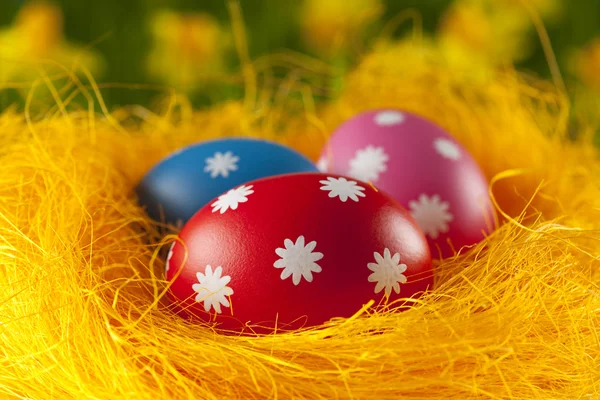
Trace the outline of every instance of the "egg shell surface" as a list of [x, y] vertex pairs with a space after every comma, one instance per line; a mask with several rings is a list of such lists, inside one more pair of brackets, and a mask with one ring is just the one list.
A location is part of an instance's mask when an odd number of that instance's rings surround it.
[[188, 221], [196, 212], [214, 198], [236, 186], [248, 181], [265, 177], [297, 172], [314, 172], [318, 169], [307, 157], [288, 147], [271, 141], [249, 138], [227, 138], [202, 142], [181, 149], [168, 156], [150, 170], [136, 187], [136, 192], [140, 203], [144, 206], [150, 217], [157, 221], [181, 225]]
[[447, 257], [463, 247], [478, 243], [493, 229], [494, 223], [493, 207], [488, 192], [489, 183], [477, 163], [467, 150], [448, 133], [436, 124], [420, 116], [400, 110], [390, 109], [380, 109], [361, 113], [341, 124], [333, 133], [321, 154], [318, 164], [320, 170], [346, 175], [353, 178], [369, 182], [390, 195], [410, 212], [426, 235], [434, 258]]
[[[430, 252], [425, 238], [408, 212], [390, 197], [363, 182], [352, 181], [338, 175], [314, 173], [301, 173], [268, 178], [250, 182], [236, 188], [236, 194], [224, 194], [216, 201], [200, 210], [184, 227], [172, 247], [167, 262], [167, 279], [172, 280], [171, 297], [185, 315], [216, 322], [219, 328], [237, 331], [252, 330], [258, 332], [272, 330], [276, 325], [279, 330], [318, 325], [334, 317], [350, 317], [372, 299], [378, 304], [385, 298], [391, 301], [418, 295], [432, 286], [433, 281]], [[229, 206], [242, 199], [235, 210]]]

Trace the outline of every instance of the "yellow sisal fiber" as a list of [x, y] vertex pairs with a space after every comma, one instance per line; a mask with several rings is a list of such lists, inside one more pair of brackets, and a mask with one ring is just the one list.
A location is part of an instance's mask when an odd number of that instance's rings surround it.
[[[203, 111], [192, 111], [183, 98], [170, 98], [159, 112], [135, 106], [108, 114], [92, 114], [61, 103], [41, 118], [9, 110], [0, 115], [0, 398], [53, 399], [305, 399], [599, 399], [600, 392], [600, 164], [598, 151], [592, 146], [593, 122], [571, 122], [568, 100], [549, 85], [507, 70], [483, 81], [447, 67], [441, 59], [416, 47], [400, 45], [375, 49], [344, 81], [342, 93], [325, 107], [313, 104], [308, 84], [286, 79], [274, 103], [265, 102], [267, 90], [257, 83], [257, 97], [242, 103], [232, 102]], [[490, 190], [499, 209], [499, 229], [478, 246], [461, 250], [458, 256], [435, 263], [435, 289], [403, 312], [374, 312], [367, 306], [353, 318], [333, 321], [320, 329], [258, 337], [223, 336], [199, 325], [191, 325], [171, 313], [165, 295], [163, 251], [174, 237], [172, 228], [152, 224], [135, 201], [132, 189], [140, 177], [163, 156], [188, 143], [219, 136], [250, 135], [287, 142], [315, 159], [326, 137], [341, 121], [361, 110], [383, 106], [400, 108], [424, 115], [446, 128], [473, 153], [492, 182]], [[297, 60], [299, 74], [319, 75], [318, 67]], [[576, 129], [578, 140], [568, 141], [568, 131]]]

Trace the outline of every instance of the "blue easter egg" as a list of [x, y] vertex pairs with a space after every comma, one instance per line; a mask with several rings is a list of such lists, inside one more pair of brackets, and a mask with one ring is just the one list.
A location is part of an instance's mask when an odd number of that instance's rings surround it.
[[292, 149], [274, 142], [249, 138], [226, 138], [194, 144], [172, 153], [152, 168], [137, 186], [136, 191], [140, 204], [145, 207], [149, 216], [155, 220], [180, 225], [186, 222], [201, 208], [209, 202], [225, 192], [251, 180], [288, 173], [311, 172], [318, 172], [317, 168], [309, 159]]

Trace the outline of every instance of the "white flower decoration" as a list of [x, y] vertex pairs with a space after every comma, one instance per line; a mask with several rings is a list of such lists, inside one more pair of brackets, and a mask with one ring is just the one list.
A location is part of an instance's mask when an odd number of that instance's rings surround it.
[[449, 229], [448, 223], [453, 220], [453, 216], [449, 211], [449, 203], [441, 200], [439, 195], [434, 195], [430, 197], [422, 193], [417, 201], [409, 201], [410, 212], [424, 233], [433, 239], [436, 239], [440, 233], [446, 233]]
[[210, 173], [211, 178], [216, 178], [217, 176], [221, 176], [227, 178], [230, 172], [238, 170], [237, 162], [239, 161], [239, 157], [235, 156], [232, 152], [228, 151], [226, 153], [216, 152], [213, 157], [210, 157], [205, 160], [206, 165], [204, 169], [204, 172]]
[[171, 245], [166, 258], [165, 269], [165, 273], [167, 273], [169, 271], [170, 267], [170, 262], [173, 255], [173, 249], [175, 245], [176, 242], [172, 242], [174, 243]]
[[322, 172], [327, 172], [328, 168], [328, 160], [326, 156], [322, 156], [317, 162], [316, 166], [319, 171]]
[[213, 208], [212, 212], [220, 211], [221, 214], [225, 213], [228, 209], [236, 210], [240, 203], [244, 203], [248, 201], [248, 196], [254, 192], [252, 189], [253, 185], [247, 186], [243, 185], [239, 187], [230, 190], [226, 193], [219, 196], [217, 200], [213, 203], [211, 205]]
[[370, 145], [365, 148], [357, 150], [353, 159], [350, 160], [349, 165], [350, 166], [349, 175], [359, 180], [369, 182], [369, 181], [373, 182], [377, 180], [382, 172], [387, 171], [387, 166], [386, 164], [389, 158], [385, 152], [383, 147], [375, 147]]
[[375, 123], [379, 126], [391, 126], [400, 124], [406, 119], [403, 113], [396, 111], [383, 111], [376, 114], [374, 118]]
[[442, 156], [446, 158], [455, 161], [461, 158], [461, 152], [459, 148], [453, 141], [443, 138], [439, 138], [434, 141], [434, 146], [437, 152]]
[[280, 278], [284, 280], [291, 276], [294, 285], [298, 285], [302, 277], [308, 282], [312, 282], [313, 278], [312, 272], [319, 273], [323, 269], [315, 262], [322, 259], [324, 255], [318, 252], [313, 252], [317, 244], [315, 240], [305, 245], [305, 240], [304, 236], [299, 236], [294, 244], [289, 238], [284, 241], [285, 248], [277, 248], [275, 251], [280, 258], [274, 264], [274, 268], [283, 269]]
[[368, 267], [372, 272], [368, 278], [368, 282], [376, 282], [375, 293], [380, 293], [385, 287], [385, 295], [389, 296], [393, 289], [397, 295], [400, 293], [400, 283], [407, 283], [407, 278], [403, 273], [407, 270], [407, 266], [404, 264], [400, 264], [400, 253], [395, 253], [392, 257], [389, 249], [385, 248], [383, 257], [377, 252], [374, 253], [374, 257], [377, 263], [368, 263]]
[[327, 180], [321, 180], [320, 183], [324, 184], [320, 189], [324, 191], [329, 191], [329, 198], [339, 197], [342, 202], [346, 202], [348, 198], [352, 199], [353, 201], [358, 202], [360, 197], [365, 197], [364, 187], [357, 185], [357, 182], [348, 180], [343, 177], [338, 178], [328, 177]]
[[212, 307], [217, 313], [221, 314], [221, 305], [229, 308], [230, 304], [226, 296], [231, 296], [234, 290], [226, 285], [231, 281], [231, 276], [221, 276], [222, 272], [222, 267], [218, 266], [213, 273], [211, 265], [207, 265], [204, 273], [198, 272], [196, 276], [199, 282], [193, 285], [192, 288], [197, 294], [195, 298], [195, 302], [203, 302], [205, 311], [209, 312]]

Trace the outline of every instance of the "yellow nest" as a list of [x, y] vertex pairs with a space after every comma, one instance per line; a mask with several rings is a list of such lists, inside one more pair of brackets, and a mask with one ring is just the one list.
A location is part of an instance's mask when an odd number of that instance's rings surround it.
[[[36, 399], [242, 399], [265, 398], [464, 399], [475, 398], [554, 399], [598, 398], [600, 394], [600, 177], [600, 160], [591, 140], [595, 125], [577, 124], [578, 140], [567, 139], [572, 128], [568, 100], [547, 83], [534, 81], [509, 71], [480, 82], [452, 70], [415, 48], [383, 48], [366, 57], [360, 66], [345, 78], [342, 96], [315, 113], [309, 100], [301, 110], [290, 99], [269, 105], [259, 101], [231, 102], [203, 112], [193, 112], [177, 98], [159, 115], [137, 106], [104, 116], [86, 111], [69, 111], [62, 103], [38, 120], [10, 110], [0, 115], [0, 397]], [[258, 337], [222, 336], [202, 326], [188, 324], [167, 310], [161, 252], [173, 238], [169, 229], [153, 224], [135, 202], [132, 190], [138, 179], [159, 159], [180, 146], [206, 138], [241, 134], [266, 137], [287, 143], [315, 158], [327, 135], [343, 120], [359, 111], [382, 106], [403, 108], [429, 117], [452, 133], [470, 150], [492, 182], [490, 190], [499, 210], [500, 228], [481, 244], [435, 264], [436, 288], [403, 313], [374, 313], [367, 307], [351, 319], [334, 321], [320, 329]], [[306, 86], [291, 85], [275, 98], [288, 99], [297, 92], [310, 99]]]

